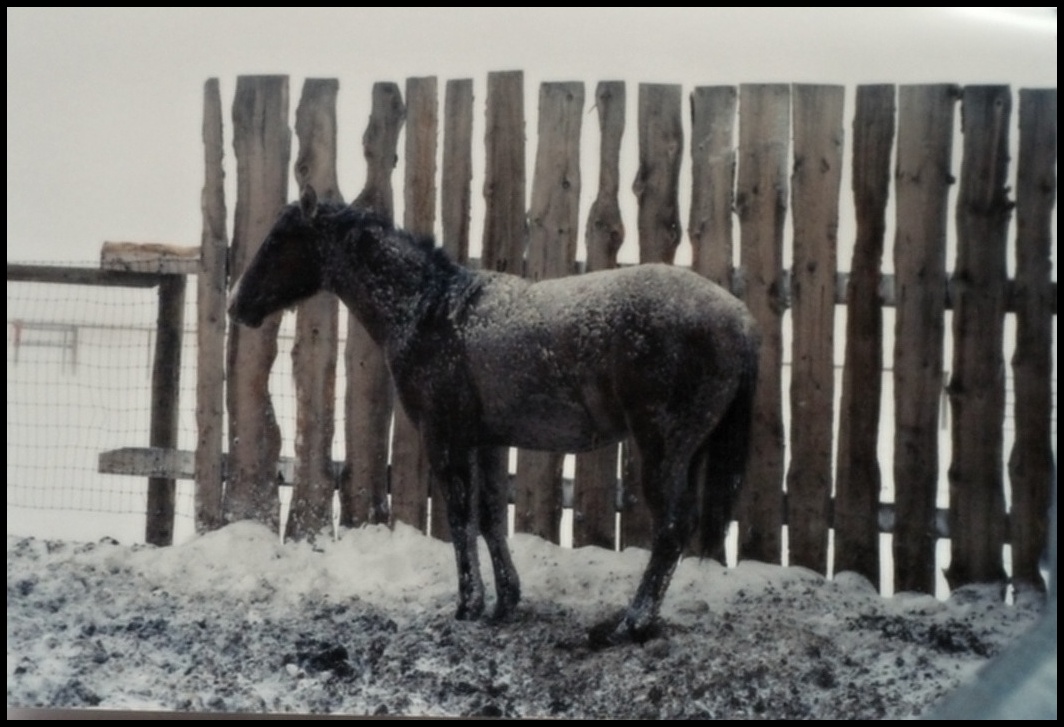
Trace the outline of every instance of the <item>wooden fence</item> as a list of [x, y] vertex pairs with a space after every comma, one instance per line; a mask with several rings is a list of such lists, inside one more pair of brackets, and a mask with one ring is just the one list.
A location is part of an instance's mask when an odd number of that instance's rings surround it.
[[[1006, 86], [858, 86], [851, 134], [856, 242], [848, 273], [839, 273], [837, 242], [840, 211], [852, 203], [840, 192], [845, 134], [843, 87], [783, 84], [700, 87], [690, 92], [690, 142], [685, 141], [682, 87], [644, 84], [638, 87], [638, 170], [635, 182], [640, 262], [671, 261], [683, 237], [679, 206], [681, 161], [689, 155], [692, 178], [688, 228], [695, 271], [734, 288], [762, 325], [763, 347], [748, 478], [738, 510], [739, 557], [780, 563], [786, 522], [791, 563], [827, 572], [829, 529], [834, 528], [835, 570], [852, 569], [879, 583], [879, 532], [893, 532], [895, 588], [934, 592], [935, 540], [948, 534], [952, 542], [949, 585], [1004, 581], [1003, 544], [1010, 541], [1015, 584], [1044, 589], [1037, 562], [1044, 548], [1054, 462], [1051, 438], [1051, 340], [1057, 286], [1051, 281], [1056, 152], [1056, 90], [1019, 92], [1019, 152], [1015, 203], [1008, 196], [1009, 133], [1013, 95]], [[540, 279], [574, 273], [580, 222], [580, 130], [589, 103], [597, 111], [601, 140], [596, 196], [586, 216], [586, 271], [614, 267], [622, 240], [620, 152], [625, 125], [626, 86], [601, 82], [588, 100], [581, 82], [541, 85], [531, 194], [526, 204], [524, 80], [520, 71], [487, 75], [482, 267]], [[298, 402], [294, 501], [288, 534], [306, 538], [326, 525], [333, 489], [338, 485], [344, 525], [399, 519], [447, 538], [439, 506], [426, 515], [432, 487], [415, 428], [395, 405], [383, 358], [356, 321], [346, 313], [345, 462], [335, 466], [331, 457], [340, 312], [336, 298], [323, 294], [298, 307], [294, 362]], [[241, 517], [276, 521], [279, 436], [265, 382], [275, 354], [279, 313], [258, 330], [230, 326], [225, 354], [226, 246], [221, 106], [216, 80], [206, 84], [204, 226], [200, 273], [197, 516], [201, 530]], [[392, 213], [395, 160], [403, 161], [404, 226], [420, 233], [435, 230], [438, 177], [443, 247], [468, 262], [472, 173], [473, 82], [447, 81], [441, 122], [436, 78], [413, 78], [405, 86], [377, 83], [363, 143], [367, 181], [355, 201]], [[614, 446], [578, 456], [570, 497], [563, 488], [561, 455], [520, 451], [512, 486], [517, 529], [557, 541], [563, 503], [572, 505], [574, 545], [647, 545], [650, 525], [628, 449]], [[287, 198], [290, 142], [287, 77], [239, 78], [232, 112], [238, 193], [227, 280], [234, 282]], [[336, 176], [337, 81], [308, 79], [296, 112], [296, 182], [313, 184], [321, 196], [341, 198]], [[885, 306], [894, 306], [894, 502], [880, 502], [879, 430]], [[1014, 313], [1019, 337], [1014, 354], [1016, 445], [1008, 459], [1011, 510], [1006, 514], [1003, 476], [1004, 319]], [[937, 511], [940, 399], [946, 386], [952, 425], [948, 524]], [[789, 308], [793, 324], [790, 432], [783, 419], [783, 315]], [[839, 394], [834, 386], [835, 311], [847, 305], [844, 371]], [[951, 186], [956, 182], [956, 261], [948, 274], [946, 255]], [[893, 276], [882, 273], [889, 198], [894, 195]], [[963, 144], [959, 180], [952, 178], [955, 115], [960, 104]], [[1014, 206], [1015, 278], [1006, 279], [1006, 252]], [[228, 456], [222, 455], [223, 370], [227, 370]], [[946, 310], [952, 311], [952, 362], [944, 362]], [[793, 231], [793, 260], [783, 259], [788, 210]]]

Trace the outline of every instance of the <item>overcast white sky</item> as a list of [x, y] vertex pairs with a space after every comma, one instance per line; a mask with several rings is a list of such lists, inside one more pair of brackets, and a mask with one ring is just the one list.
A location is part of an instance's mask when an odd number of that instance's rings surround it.
[[[686, 96], [695, 85], [759, 82], [820, 82], [853, 85], [870, 82], [1010, 83], [1014, 88], [1057, 86], [1056, 8], [947, 9], [943, 8], [664, 8], [598, 9], [360, 8], [318, 9], [292, 8], [46, 9], [8, 8], [7, 260], [94, 261], [104, 240], [161, 241], [194, 246], [200, 236], [202, 86], [208, 77], [220, 78], [227, 138], [232, 95], [238, 74], [288, 73], [292, 118], [305, 76], [339, 78], [340, 184], [345, 197], [354, 197], [365, 178], [360, 146], [373, 82], [428, 75], [439, 77], [441, 103], [446, 79], [473, 77], [477, 122], [482, 124], [485, 77], [490, 70], [524, 70], [529, 154], [534, 153], [535, 95], [541, 81], [582, 80], [590, 100], [598, 80], [626, 80], [630, 105], [639, 82], [682, 83]], [[584, 120], [584, 144], [597, 143], [597, 118], [589, 113]], [[584, 169], [585, 195], [593, 195], [597, 170]], [[236, 173], [228, 140], [225, 157], [230, 186]], [[622, 168], [622, 198], [635, 173]], [[632, 143], [634, 115], [630, 110], [626, 143]], [[480, 181], [474, 178], [474, 199], [480, 199]], [[475, 126], [475, 144], [483, 137]]]

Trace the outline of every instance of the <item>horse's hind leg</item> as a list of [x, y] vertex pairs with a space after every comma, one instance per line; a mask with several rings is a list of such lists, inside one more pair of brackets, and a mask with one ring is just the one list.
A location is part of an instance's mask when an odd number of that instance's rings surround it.
[[482, 447], [477, 452], [480, 492], [480, 530], [486, 541], [492, 561], [497, 595], [494, 618], [501, 620], [511, 615], [520, 599], [520, 589], [519, 578], [506, 542], [508, 526], [507, 513], [508, 502], [506, 449]]
[[459, 603], [455, 618], [463, 620], [480, 618], [484, 609], [484, 587], [481, 579], [477, 549], [479, 487], [473, 477], [474, 451], [466, 450], [455, 452], [445, 447], [429, 448], [430, 464], [445, 496], [448, 521], [455, 553], [458, 577]]
[[652, 511], [654, 530], [650, 560], [635, 596], [619, 622], [604, 623], [592, 630], [591, 641], [593, 646], [605, 646], [631, 639], [640, 642], [648, 638], [676, 565], [696, 523], [696, 491], [689, 476], [697, 444], [691, 441], [669, 442], [656, 433], [637, 437], [641, 460], [641, 477], [646, 500]]

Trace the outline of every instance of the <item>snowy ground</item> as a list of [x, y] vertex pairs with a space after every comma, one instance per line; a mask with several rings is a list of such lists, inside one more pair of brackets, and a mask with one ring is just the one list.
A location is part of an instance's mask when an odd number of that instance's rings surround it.
[[69, 543], [8, 537], [8, 707], [93, 707], [116, 709], [537, 717], [890, 718], [919, 715], [1029, 628], [1039, 616], [1043, 601], [1034, 595], [1007, 606], [986, 589], [963, 589], [946, 602], [908, 593], [884, 599], [862, 578], [845, 573], [830, 581], [808, 571], [747, 562], [728, 570], [712, 561], [683, 560], [664, 603], [662, 634], [645, 644], [594, 651], [585, 646], [586, 628], [622, 607], [634, 590], [648, 554], [640, 550], [562, 549], [527, 535], [510, 542], [523, 583], [524, 601], [514, 624], [454, 622], [455, 576], [450, 546], [425, 538], [412, 529], [373, 527], [344, 533], [340, 541], [281, 545], [264, 527], [243, 522], [174, 548]]

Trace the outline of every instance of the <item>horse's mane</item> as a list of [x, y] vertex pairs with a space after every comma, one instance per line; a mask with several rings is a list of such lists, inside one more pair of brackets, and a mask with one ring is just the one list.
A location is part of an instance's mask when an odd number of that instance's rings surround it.
[[436, 245], [435, 237], [430, 234], [417, 234], [395, 226], [391, 217], [377, 211], [372, 208], [338, 203], [324, 203], [325, 208], [318, 211], [334, 217], [330, 223], [341, 229], [366, 228], [378, 228], [381, 234], [410, 247], [424, 258], [426, 265], [426, 287], [421, 298], [421, 320], [426, 321], [461, 318], [468, 306], [476, 297], [482, 287], [482, 281], [473, 271], [455, 261], [443, 248]]

